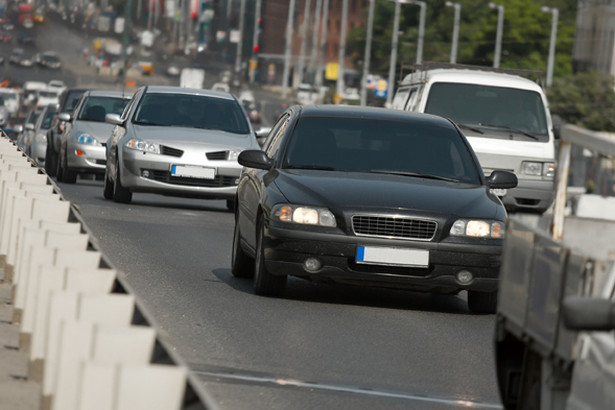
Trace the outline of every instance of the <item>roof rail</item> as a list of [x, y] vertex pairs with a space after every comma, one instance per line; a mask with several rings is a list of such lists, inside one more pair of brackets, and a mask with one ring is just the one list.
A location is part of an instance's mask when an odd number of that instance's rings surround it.
[[441, 62], [426, 62], [422, 64], [405, 65], [401, 67], [403, 73], [404, 69], [408, 69], [410, 73], [432, 69], [440, 68], [459, 69], [467, 69], [501, 73], [517, 75], [525, 77], [533, 77], [537, 81], [541, 80], [544, 74], [543, 71], [523, 69], [505, 68], [497, 68], [493, 67], [464, 64], [457, 64]]

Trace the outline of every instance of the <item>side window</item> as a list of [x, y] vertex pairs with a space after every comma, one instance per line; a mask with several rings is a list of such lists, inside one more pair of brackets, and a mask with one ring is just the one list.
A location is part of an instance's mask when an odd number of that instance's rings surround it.
[[410, 89], [406, 87], [402, 88], [400, 88], [394, 96], [393, 100], [391, 104], [391, 108], [401, 110], [403, 110], [409, 94]]
[[418, 92], [419, 86], [415, 86], [409, 89], [409, 95], [405, 105], [404, 105], [403, 109], [406, 111], [415, 111], [416, 109], [417, 102], [418, 98], [417, 98], [419, 93]]
[[271, 158], [276, 158], [278, 154], [283, 137], [290, 121], [290, 114], [287, 113], [282, 116], [274, 126], [271, 131], [269, 135], [267, 144], [264, 149], [267, 155]]
[[121, 118], [122, 120], [126, 120], [132, 108], [135, 104], [136, 101], [139, 100], [144, 91], [140, 90], [133, 97], [125, 107], [123, 112], [122, 113]]

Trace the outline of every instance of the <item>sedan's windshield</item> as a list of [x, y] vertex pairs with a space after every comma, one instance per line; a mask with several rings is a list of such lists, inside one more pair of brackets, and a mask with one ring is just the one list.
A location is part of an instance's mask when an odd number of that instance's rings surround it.
[[199, 95], [162, 93], [149, 93], [144, 96], [136, 110], [133, 120], [134, 124], [162, 126], [174, 126], [218, 130], [239, 134], [248, 134], [250, 130], [246, 115], [241, 106], [237, 101], [229, 99]]
[[79, 120], [99, 122], [104, 122], [106, 114], [116, 114], [120, 115], [130, 99], [120, 97], [100, 96], [89, 96], [81, 108], [77, 119]]
[[[467, 128], [481, 127], [498, 131], [511, 132], [517, 132], [520, 138], [529, 137], [536, 140], [546, 142], [548, 137], [545, 109], [539, 93], [532, 91], [512, 88], [488, 86], [473, 84], [447, 83], [434, 83], [431, 87], [426, 105], [425, 112], [442, 116], [449, 118]], [[492, 132], [487, 135], [481, 134], [481, 137], [494, 136]]]
[[480, 184], [479, 167], [459, 133], [451, 127], [444, 127], [425, 122], [405, 121], [388, 121], [360, 118], [323, 118], [307, 117], [299, 121], [292, 135], [282, 168], [333, 170], [352, 172], [387, 173], [415, 178], [420, 177], [435, 179], [460, 181], [476, 184]]

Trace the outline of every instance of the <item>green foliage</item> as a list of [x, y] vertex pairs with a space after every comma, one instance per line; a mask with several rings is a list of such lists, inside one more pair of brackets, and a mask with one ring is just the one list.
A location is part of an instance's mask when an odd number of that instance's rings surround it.
[[589, 129], [601, 131], [615, 132], [615, 79], [608, 74], [596, 72], [585, 72], [563, 77], [554, 78], [554, 82], [548, 92], [548, 96], [550, 103], [551, 112], [560, 116], [567, 122]]

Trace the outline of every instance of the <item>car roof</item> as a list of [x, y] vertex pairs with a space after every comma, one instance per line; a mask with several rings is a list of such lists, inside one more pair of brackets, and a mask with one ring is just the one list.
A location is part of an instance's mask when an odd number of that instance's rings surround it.
[[436, 115], [404, 111], [378, 107], [368, 107], [345, 105], [322, 104], [318, 105], [304, 105], [300, 107], [302, 117], [322, 117], [355, 118], [380, 119], [390, 121], [402, 121], [432, 123], [435, 125], [447, 125], [453, 128], [453, 124], [447, 119]]
[[198, 95], [221, 98], [228, 99], [234, 99], [234, 97], [229, 93], [222, 92], [205, 89], [188, 88], [184, 87], [164, 86], [146, 86], [146, 93], [168, 93], [179, 94], [194, 95]]
[[127, 92], [115, 90], [105, 90], [97, 89], [93, 90], [89, 89], [91, 90], [84, 90], [84, 95], [91, 96], [114, 97], [120, 97], [129, 98], [133, 97], [131, 92]]

